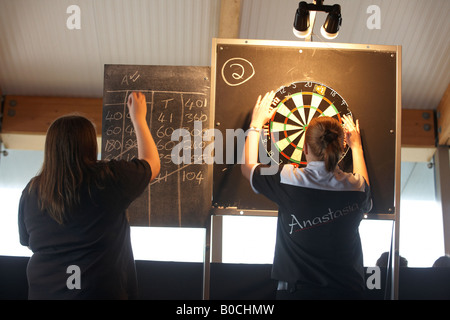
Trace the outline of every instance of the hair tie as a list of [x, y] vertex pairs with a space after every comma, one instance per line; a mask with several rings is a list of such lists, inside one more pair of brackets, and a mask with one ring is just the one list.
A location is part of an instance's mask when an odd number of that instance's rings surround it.
[[328, 129], [326, 129], [322, 137], [323, 140], [328, 144], [334, 141], [338, 138], [338, 134], [335, 132]]

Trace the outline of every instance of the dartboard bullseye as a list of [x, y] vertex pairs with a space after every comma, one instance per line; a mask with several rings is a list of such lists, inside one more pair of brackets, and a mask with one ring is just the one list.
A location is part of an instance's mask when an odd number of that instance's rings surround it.
[[[288, 163], [300, 166], [304, 166], [307, 162], [303, 152], [303, 148], [306, 128], [313, 118], [323, 116], [327, 116], [335, 118], [342, 124], [341, 115], [352, 115], [345, 100], [334, 90], [322, 84], [309, 81], [307, 82], [295, 82], [287, 86], [280, 88], [276, 93], [271, 106], [277, 109], [275, 113], [264, 130], [265, 134], [261, 136], [262, 141], [268, 154], [274, 162], [279, 164]], [[349, 147], [345, 145], [344, 153], [341, 159], [345, 156]]]

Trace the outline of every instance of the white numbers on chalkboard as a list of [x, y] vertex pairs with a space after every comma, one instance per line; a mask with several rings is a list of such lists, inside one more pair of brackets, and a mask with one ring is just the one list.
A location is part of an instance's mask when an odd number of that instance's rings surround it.
[[161, 139], [160, 139], [156, 142], [156, 146], [159, 152], [160, 151], [171, 151], [175, 145], [176, 144], [175, 141], [170, 140], [168, 141], [164, 141]]
[[122, 143], [120, 141], [116, 140], [108, 140], [106, 141], [105, 150], [103, 151], [108, 152], [113, 152], [115, 150], [120, 150], [122, 147]]
[[172, 163], [172, 159], [171, 154], [167, 154], [159, 153], [161, 163], [164, 165], [165, 164], [170, 164]]
[[201, 185], [204, 179], [203, 170], [193, 170], [183, 169], [186, 167], [184, 167], [180, 169], [172, 172], [165, 171], [160, 173], [155, 179], [155, 180], [151, 182], [151, 185], [156, 184], [167, 182], [169, 177], [177, 173], [179, 174], [180, 182], [183, 183], [193, 183], [197, 185]]
[[122, 128], [120, 127], [111, 125], [111, 126], [108, 127], [106, 131], [106, 135], [116, 135], [121, 134]]
[[[163, 123], [164, 122], [168, 121], [168, 122], [172, 123], [173, 119], [173, 113], [169, 113], [171, 114], [169, 115], [168, 116], [164, 113], [160, 113], [158, 117], [158, 121]], [[165, 117], [167, 116], [167, 118]]]
[[194, 101], [189, 98], [184, 104], [185, 108], [186, 108], [190, 111], [194, 108], [206, 108], [207, 106], [207, 100], [205, 99], [198, 99]]
[[158, 138], [171, 137], [174, 130], [174, 128], [170, 127], [166, 127], [163, 125], [161, 126], [160, 126], [156, 132], [156, 134]]
[[131, 150], [133, 148], [137, 148], [137, 141], [133, 139], [127, 139], [125, 143], [125, 149], [127, 150]]
[[133, 139], [127, 139], [124, 144], [120, 141], [115, 139], [107, 139], [106, 142], [104, 151], [107, 152], [113, 152], [116, 150], [122, 150], [122, 146], [123, 147], [128, 151], [132, 149], [133, 148], [137, 148], [137, 142]]
[[183, 170], [182, 173], [182, 182], [189, 181], [194, 181], [198, 183], [200, 185], [204, 179], [203, 174], [204, 173], [200, 170], [201, 171], [191, 171]]
[[[174, 92], [172, 96], [168, 91], [163, 93], [163, 99], [158, 99], [160, 93], [156, 92], [151, 95], [147, 94], [149, 113], [151, 109], [150, 119], [148, 124], [154, 138], [159, 153], [161, 164], [161, 172], [149, 185], [159, 185], [177, 179], [181, 183], [188, 184], [194, 186], [201, 185], [205, 179], [204, 172], [205, 168], [194, 165], [204, 163], [202, 150], [206, 147], [206, 142], [202, 139], [204, 132], [209, 129], [207, 125], [209, 108], [206, 97], [202, 94]], [[137, 144], [134, 128], [126, 104], [122, 104], [122, 109], [105, 110], [105, 123], [103, 156], [105, 160], [120, 159], [129, 161], [137, 157]], [[182, 142], [181, 148], [186, 152], [185, 166], [173, 162], [172, 153], [173, 149]], [[124, 83], [139, 78], [139, 73], [126, 75], [123, 79]], [[181, 133], [180, 139], [173, 139], [174, 132], [179, 128]], [[125, 96], [129, 93], [125, 91]]]
[[186, 123], [190, 123], [196, 121], [204, 122], [208, 120], [207, 114], [203, 113], [204, 112], [201, 112], [197, 113], [189, 113], [185, 114], [186, 122]]
[[112, 121], [121, 120], [123, 116], [124, 115], [120, 112], [115, 112], [113, 113], [109, 111], [107, 111], [107, 113], [105, 117], [105, 120], [110, 121]]
[[126, 126], [125, 131], [126, 134], [133, 135], [135, 134], [135, 130], [133, 125], [131, 124], [130, 124]]
[[167, 182], [168, 177], [169, 175], [166, 169], [165, 173], [164, 175], [161, 171], [160, 173], [154, 180], [151, 184], [153, 184], [163, 182]]

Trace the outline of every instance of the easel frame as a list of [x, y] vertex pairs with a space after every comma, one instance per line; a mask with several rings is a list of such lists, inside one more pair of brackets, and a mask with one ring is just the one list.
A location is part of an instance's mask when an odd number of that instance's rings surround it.
[[[377, 214], [367, 214], [364, 219], [383, 220], [389, 220], [393, 222], [393, 231], [391, 245], [391, 256], [392, 256], [390, 268], [391, 271], [390, 300], [398, 300], [399, 258], [400, 205], [401, 134], [401, 46], [389, 46], [357, 44], [323, 43], [283, 41], [275, 41], [240, 39], [220, 39], [214, 38], [212, 42], [211, 73], [211, 92], [210, 96], [212, 109], [212, 113], [214, 116], [216, 94], [215, 91], [216, 80], [217, 56], [216, 49], [219, 44], [262, 45], [289, 47], [322, 48], [352, 49], [359, 50], [394, 50], [396, 54], [396, 108], [395, 131], [395, 147], [394, 208], [393, 212]], [[240, 209], [236, 207], [229, 207], [225, 208], [212, 208], [206, 226], [204, 265], [203, 294], [203, 300], [209, 300], [210, 296], [210, 269], [211, 257], [214, 256], [214, 247], [215, 230], [214, 223], [215, 217], [228, 215], [243, 216], [277, 216], [277, 211], [251, 210]]]

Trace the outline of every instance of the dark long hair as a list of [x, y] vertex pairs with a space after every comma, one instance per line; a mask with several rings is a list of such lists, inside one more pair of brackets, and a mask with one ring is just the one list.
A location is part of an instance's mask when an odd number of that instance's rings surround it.
[[92, 172], [97, 162], [97, 146], [96, 131], [94, 126], [90, 120], [78, 115], [68, 115], [56, 119], [50, 126], [47, 132], [43, 165], [39, 175], [32, 180], [30, 190], [36, 189], [39, 201], [40, 209], [47, 212], [52, 218], [60, 224], [63, 224], [66, 217], [80, 202], [80, 188], [83, 182], [91, 183]]
[[305, 136], [305, 143], [307, 143], [312, 153], [321, 160], [325, 162], [326, 170], [330, 172], [335, 169], [343, 153], [344, 132], [338, 121], [332, 117], [322, 116], [313, 119], [308, 125]]

